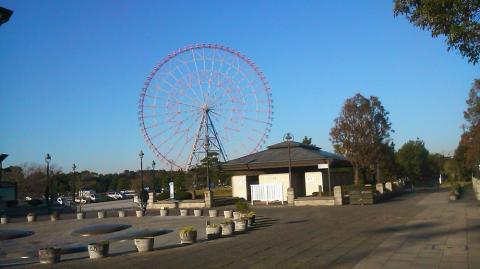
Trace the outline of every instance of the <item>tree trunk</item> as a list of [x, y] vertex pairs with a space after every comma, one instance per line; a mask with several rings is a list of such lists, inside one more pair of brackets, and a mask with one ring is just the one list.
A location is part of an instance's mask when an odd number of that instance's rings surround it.
[[376, 183], [384, 182], [383, 181], [382, 179], [381, 181], [380, 175], [381, 177], [380, 172], [380, 165], [378, 161], [376, 164], [376, 177], [375, 175]]
[[354, 165], [354, 184], [357, 185], [360, 183], [359, 180], [359, 170], [358, 165]]

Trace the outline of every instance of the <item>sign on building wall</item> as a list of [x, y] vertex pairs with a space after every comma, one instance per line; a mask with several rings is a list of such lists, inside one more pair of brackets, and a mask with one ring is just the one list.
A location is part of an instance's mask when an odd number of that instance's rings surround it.
[[329, 168], [329, 164], [318, 164], [318, 169], [328, 169]]

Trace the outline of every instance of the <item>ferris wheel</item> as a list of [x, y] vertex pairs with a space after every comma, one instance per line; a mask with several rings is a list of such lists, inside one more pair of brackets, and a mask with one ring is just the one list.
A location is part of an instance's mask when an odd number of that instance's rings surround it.
[[218, 45], [200, 44], [182, 48], [171, 53], [155, 66], [147, 78], [141, 91], [138, 108], [140, 127], [146, 142], [156, 156], [171, 168], [188, 170], [196, 165], [211, 152], [215, 152], [220, 162], [258, 151], [265, 142], [271, 129], [273, 117], [273, 103], [271, 91], [263, 74], [252, 61], [233, 49]]

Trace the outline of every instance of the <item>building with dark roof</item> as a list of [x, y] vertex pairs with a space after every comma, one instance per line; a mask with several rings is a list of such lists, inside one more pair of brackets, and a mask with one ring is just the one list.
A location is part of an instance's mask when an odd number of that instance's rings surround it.
[[[281, 184], [283, 191], [284, 201], [287, 201], [287, 188], [293, 188], [296, 197], [310, 196], [320, 192], [328, 193], [333, 186], [347, 184], [351, 184], [353, 180], [351, 165], [343, 156], [321, 150], [321, 148], [315, 146], [291, 141], [293, 142], [284, 142], [268, 146], [266, 150], [241, 157], [222, 164], [222, 170], [232, 173], [232, 196], [244, 198], [250, 201], [250, 195], [251, 185], [272, 184]], [[290, 183], [288, 174], [289, 166], [289, 150], [290, 152], [292, 174]], [[330, 186], [328, 183], [328, 175], [330, 171]], [[328, 165], [329, 169], [318, 169], [327, 167]]]

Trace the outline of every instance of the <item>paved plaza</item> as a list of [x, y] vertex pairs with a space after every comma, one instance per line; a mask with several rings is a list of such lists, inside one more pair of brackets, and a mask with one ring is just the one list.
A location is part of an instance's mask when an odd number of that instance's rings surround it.
[[[86, 253], [81, 257], [72, 257], [53, 266], [53, 268], [106, 268], [113, 265], [117, 268], [297, 268], [480, 268], [480, 203], [474, 199], [471, 190], [467, 190], [465, 197], [458, 201], [448, 202], [448, 192], [420, 192], [404, 195], [384, 203], [368, 206], [316, 207], [255, 207], [258, 217], [258, 225], [246, 234], [213, 241], [202, 241], [194, 245], [177, 247], [178, 237], [177, 232], [158, 237], [156, 247], [161, 249], [148, 253], [134, 253], [132, 242], [125, 242], [129, 246], [122, 249], [116, 247], [117, 254], [112, 257], [100, 260], [85, 259]], [[204, 239], [203, 227], [207, 217], [198, 218], [192, 217], [183, 218], [177, 217], [161, 218], [154, 215], [140, 220], [133, 217], [120, 220], [112, 218], [103, 220], [110, 222], [130, 223], [134, 226], [164, 228], [184, 225], [188, 223], [198, 227]], [[76, 220], [65, 220], [64, 230], [69, 230]], [[15, 268], [46, 268], [39, 264], [30, 264]], [[102, 222], [93, 219], [86, 222]], [[63, 236], [62, 232], [57, 232], [57, 236]], [[45, 226], [51, 224], [45, 221]]]

